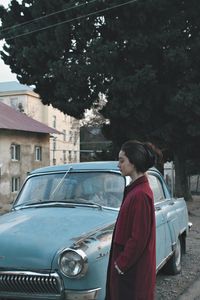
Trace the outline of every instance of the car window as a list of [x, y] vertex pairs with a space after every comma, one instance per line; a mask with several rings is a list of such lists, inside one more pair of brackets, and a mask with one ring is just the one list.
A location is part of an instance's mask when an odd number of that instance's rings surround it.
[[93, 202], [105, 206], [117, 208], [121, 205], [125, 183], [124, 177], [117, 173], [107, 172], [73, 172], [68, 173], [48, 174], [44, 174], [30, 177], [25, 184], [15, 204], [15, 205], [40, 203], [41, 202], [60, 201], [81, 202]]
[[148, 173], [148, 178], [150, 186], [153, 192], [154, 198], [154, 202], [156, 203], [164, 200], [165, 198], [162, 186], [160, 181], [156, 176], [149, 174]]

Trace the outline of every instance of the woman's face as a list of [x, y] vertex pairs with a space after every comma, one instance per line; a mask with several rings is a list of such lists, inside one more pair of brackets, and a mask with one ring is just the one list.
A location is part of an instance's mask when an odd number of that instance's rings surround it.
[[125, 152], [121, 150], [119, 153], [119, 161], [118, 166], [123, 176], [128, 176], [132, 177], [133, 173], [135, 172], [135, 168], [133, 164], [131, 163], [130, 162], [128, 158], [125, 154]]

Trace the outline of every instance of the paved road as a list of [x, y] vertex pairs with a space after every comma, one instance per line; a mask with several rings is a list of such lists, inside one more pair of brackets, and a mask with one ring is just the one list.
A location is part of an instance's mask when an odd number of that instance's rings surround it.
[[177, 300], [200, 300], [200, 278], [199, 278], [197, 279], [196, 279], [190, 287], [185, 290], [181, 296], [179, 296]]

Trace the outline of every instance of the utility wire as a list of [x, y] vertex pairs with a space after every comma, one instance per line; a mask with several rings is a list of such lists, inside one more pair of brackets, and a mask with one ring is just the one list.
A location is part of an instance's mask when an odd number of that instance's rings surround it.
[[11, 40], [24, 36], [29, 35], [33, 33], [41, 31], [55, 27], [63, 24], [72, 22], [73, 21], [82, 19], [99, 13], [106, 12], [110, 10], [112, 10], [135, 2], [138, 0], [132, 0], [116, 5], [103, 9], [93, 12], [74, 18], [60, 22], [56, 23], [52, 25], [51, 25], [27, 32], [21, 34], [8, 38], [5, 37], [6, 41]]
[[39, 17], [19, 24], [8, 27], [5, 28], [0, 31], [1, 34], [2, 32], [14, 29], [17, 27], [20, 27], [25, 25], [30, 24], [39, 20], [42, 20], [49, 17], [63, 12], [72, 10], [72, 9], [81, 7], [97, 1], [99, 0], [90, 0], [92, 1], [88, 2], [77, 5], [61, 10], [48, 14], [47, 14], [44, 16]]

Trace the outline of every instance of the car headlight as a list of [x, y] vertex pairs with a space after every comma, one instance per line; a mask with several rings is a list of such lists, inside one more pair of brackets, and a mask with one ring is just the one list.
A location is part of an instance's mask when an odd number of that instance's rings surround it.
[[59, 258], [59, 264], [61, 272], [66, 276], [70, 278], [78, 278], [84, 276], [86, 272], [88, 267], [87, 258], [86, 254], [81, 250], [80, 249], [76, 250], [68, 248], [68, 249], [63, 250]]

